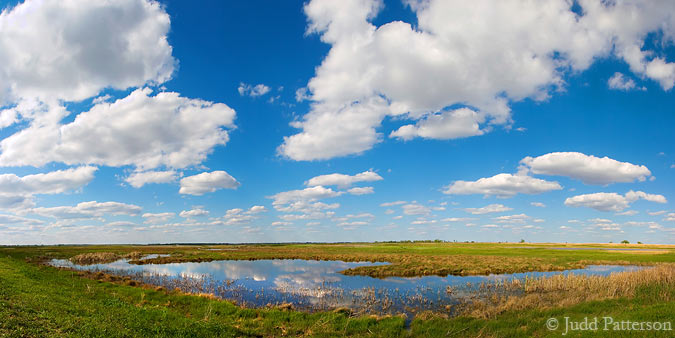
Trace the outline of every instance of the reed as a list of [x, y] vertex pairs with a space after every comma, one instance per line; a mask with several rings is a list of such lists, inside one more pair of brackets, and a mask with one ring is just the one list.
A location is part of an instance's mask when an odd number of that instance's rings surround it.
[[593, 276], [572, 274], [535, 278], [528, 278], [524, 281], [514, 280], [498, 283], [491, 286], [483, 286], [484, 294], [469, 301], [465, 301], [460, 308], [460, 314], [480, 318], [493, 318], [499, 314], [510, 310], [541, 309], [570, 306], [584, 302], [619, 298], [624, 297], [630, 298], [635, 297], [637, 293], [646, 288], [652, 288], [659, 291], [657, 297], [665, 301], [675, 301], [675, 264], [664, 264], [648, 268], [632, 271], [613, 273], [608, 276]]
[[87, 253], [81, 254], [74, 256], [69, 259], [72, 263], [82, 265], [88, 265], [100, 263], [109, 263], [120, 259], [120, 256], [114, 253], [106, 252], [95, 252], [91, 253]]

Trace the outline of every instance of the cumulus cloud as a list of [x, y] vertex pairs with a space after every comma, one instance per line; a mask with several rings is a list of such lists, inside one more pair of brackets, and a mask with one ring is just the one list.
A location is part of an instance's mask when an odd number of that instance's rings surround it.
[[308, 180], [305, 185], [310, 187], [319, 186], [330, 186], [334, 185], [340, 188], [346, 188], [350, 186], [355, 183], [362, 182], [370, 182], [384, 180], [381, 176], [376, 173], [372, 171], [364, 171], [366, 172], [359, 173], [355, 175], [348, 175], [336, 173], [332, 174], [316, 176]]
[[431, 210], [431, 209], [427, 207], [420, 204], [414, 203], [410, 203], [412, 204], [406, 204], [402, 206], [403, 212], [404, 214], [409, 215], [426, 215], [430, 214]]
[[608, 88], [618, 90], [628, 91], [636, 87], [635, 81], [633, 79], [626, 77], [620, 72], [616, 72], [608, 81]]
[[488, 196], [493, 195], [504, 198], [513, 196], [518, 193], [529, 194], [538, 194], [549, 191], [563, 189], [558, 183], [535, 178], [525, 175], [515, 175], [503, 173], [487, 178], [482, 178], [476, 181], [456, 181], [448, 186], [443, 192], [445, 194], [482, 194]]
[[174, 217], [176, 215], [172, 212], [167, 212], [165, 213], [144, 213], [142, 216], [143, 219], [145, 224], [156, 224], [165, 223], [170, 219]]
[[635, 210], [629, 210], [615, 214], [618, 215], [629, 216], [633, 216], [639, 213], [639, 211]]
[[669, 213], [664, 217], [664, 221], [668, 221], [675, 222], [675, 213]]
[[611, 211], [620, 212], [629, 207], [629, 204], [638, 200], [642, 199], [653, 202], [662, 203], [667, 203], [666, 199], [663, 195], [649, 194], [639, 191], [631, 191], [623, 195], [615, 193], [597, 193], [580, 195], [572, 197], [566, 199], [564, 203], [566, 206], [577, 207], [586, 207], [595, 209], [601, 211]]
[[60, 219], [76, 219], [98, 217], [106, 215], [121, 215], [134, 216], [139, 215], [142, 209], [140, 206], [117, 202], [104, 202], [91, 201], [79, 203], [75, 206], [40, 207], [31, 209], [27, 212], [45, 217], [50, 217]]
[[31, 226], [44, 224], [44, 222], [40, 220], [33, 219], [21, 217], [15, 215], [5, 214], [0, 214], [0, 226], [5, 225], [24, 225]]
[[247, 212], [251, 214], [257, 214], [262, 212], [266, 212], [268, 210], [263, 206], [255, 205], [251, 207]]
[[408, 203], [405, 201], [395, 201], [393, 202], [388, 202], [380, 204], [381, 207], [389, 207], [393, 206], [402, 205]]
[[453, 139], [481, 135], [485, 132], [480, 129], [479, 123], [484, 122], [484, 117], [475, 111], [467, 108], [462, 108], [454, 110], [446, 111], [426, 116], [415, 124], [410, 124], [402, 126], [397, 130], [392, 132], [389, 137], [392, 137], [407, 140], [418, 137], [433, 139]]
[[53, 100], [78, 101], [94, 96], [102, 89], [110, 87], [119, 89], [140, 86], [148, 82], [163, 83], [171, 77], [175, 62], [171, 54], [172, 50], [166, 38], [171, 24], [169, 16], [158, 2], [145, 0], [129, 0], [108, 2], [47, 0], [43, 1], [28, 0], [16, 6], [3, 10], [0, 16], [0, 108], [5, 103], [31, 98], [47, 101]]
[[528, 220], [532, 218], [531, 217], [525, 214], [517, 214], [513, 215], [501, 216], [493, 218], [498, 223], [524, 223]]
[[373, 194], [374, 192], [374, 188], [372, 187], [356, 187], [349, 189], [346, 191], [350, 194], [354, 195], [358, 195]]
[[278, 211], [286, 213], [301, 213], [299, 214], [290, 214], [278, 216], [282, 219], [288, 221], [310, 219], [319, 219], [333, 216], [334, 212], [329, 210], [337, 209], [340, 205], [336, 203], [329, 204], [321, 202], [318, 200], [340, 196], [344, 192], [340, 192], [321, 186], [316, 186], [299, 190], [295, 190], [280, 192], [268, 198], [273, 199], [273, 207]]
[[275, 221], [270, 224], [273, 226], [286, 226], [294, 224], [292, 222], [282, 221]]
[[205, 216], [209, 215], [209, 211], [204, 209], [200, 207], [197, 207], [190, 210], [184, 210], [180, 212], [179, 216], [184, 218], [197, 217]]
[[255, 97], [262, 96], [266, 94], [270, 91], [270, 87], [263, 84], [252, 85], [244, 83], [240, 83], [239, 88], [238, 86], [238, 91], [241, 96], [246, 96]]
[[474, 218], [461, 217], [453, 217], [449, 218], [441, 219], [442, 222], [464, 222], [474, 220]]
[[180, 180], [180, 185], [179, 194], [202, 195], [206, 193], [214, 192], [220, 189], [236, 189], [241, 184], [226, 172], [224, 171], [215, 171], [211, 172], [208, 172], [186, 177]]
[[282, 192], [276, 194], [270, 197], [273, 199], [273, 206], [282, 205], [300, 201], [315, 201], [321, 199], [339, 196], [341, 193], [325, 187], [321, 186], [315, 186], [313, 187], [307, 188], [300, 190], [294, 190]]
[[141, 169], [152, 169], [162, 165], [174, 168], [180, 168], [201, 163], [215, 146], [225, 144], [228, 140], [228, 134], [224, 127], [233, 128], [235, 112], [224, 104], [185, 98], [174, 92], [162, 92], [152, 97], [150, 88], [143, 88], [134, 91], [126, 97], [111, 103], [99, 103], [86, 112], [80, 113], [74, 121], [66, 124], [55, 122], [44, 124], [34, 124], [0, 141], [0, 166], [41, 166], [51, 162], [59, 162], [70, 164], [86, 163], [113, 166], [133, 165]]
[[175, 182], [178, 178], [179, 174], [175, 171], [171, 170], [169, 171], [155, 171], [135, 172], [128, 176], [125, 180], [128, 184], [135, 188], [139, 188], [146, 184], [151, 184], [166, 183]]
[[116, 221], [108, 223], [107, 222], [106, 226], [111, 227], [133, 227], [137, 225], [136, 223], [128, 221]]
[[[308, 84], [311, 109], [302, 119], [291, 123], [301, 132], [285, 138], [278, 152], [293, 160], [315, 160], [362, 153], [383, 139], [378, 129], [386, 116], [407, 118], [416, 121], [393, 132], [390, 136], [405, 139], [420, 137], [445, 139], [478, 135], [486, 132], [494, 125], [511, 125], [510, 103], [525, 99], [544, 100], [565, 84], [564, 79], [567, 74], [586, 70], [596, 59], [616, 57], [627, 62], [633, 73], [658, 81], [664, 89], [669, 90], [675, 81], [675, 65], [644, 46], [648, 34], [658, 31], [664, 43], [671, 42], [675, 36], [675, 4], [668, 2], [603, 2], [581, 1], [581, 15], [574, 11], [570, 2], [565, 0], [548, 1], [546, 6], [522, 0], [497, 1], [483, 0], [469, 2], [439, 0], [407, 1], [417, 17], [415, 28], [407, 22], [395, 21], [376, 26], [370, 22], [384, 6], [380, 0], [312, 0], [303, 7], [308, 19], [307, 33], [316, 33], [331, 49]], [[518, 23], [514, 24], [513, 17], [519, 17]], [[465, 106], [449, 110], [456, 105]]]
[[238, 225], [247, 224], [254, 220], [259, 218], [258, 214], [266, 211], [265, 206], [254, 206], [247, 210], [239, 208], [231, 209], [226, 211], [226, 213], [223, 217], [223, 225]]
[[530, 204], [533, 206], [543, 208], [547, 207], [546, 206], [544, 203], [540, 202], [531, 202]]
[[491, 204], [484, 207], [476, 208], [465, 208], [464, 210], [469, 213], [477, 215], [491, 213], [495, 213], [508, 211], [513, 210], [512, 208], [505, 206], [501, 204]]
[[88, 184], [94, 177], [97, 167], [85, 166], [84, 167], [74, 168], [24, 176], [20, 177], [14, 174], [4, 174], [0, 175], [0, 209], [26, 209], [34, 206], [33, 196], [39, 194], [57, 194], [79, 189]]
[[522, 168], [536, 174], [564, 176], [580, 180], [586, 184], [603, 185], [620, 182], [632, 182], [636, 180], [643, 181], [651, 175], [650, 169], [643, 165], [637, 165], [626, 162], [622, 162], [606, 157], [601, 158], [577, 152], [555, 152], [536, 157], [525, 157], [521, 162]]
[[82, 167], [60, 170], [40, 174], [28, 175], [21, 177], [14, 174], [4, 174], [0, 175], [0, 194], [5, 195], [15, 195], [28, 196], [36, 194], [57, 194], [77, 189], [86, 185], [94, 178], [94, 174], [97, 170], [97, 167], [87, 166]]

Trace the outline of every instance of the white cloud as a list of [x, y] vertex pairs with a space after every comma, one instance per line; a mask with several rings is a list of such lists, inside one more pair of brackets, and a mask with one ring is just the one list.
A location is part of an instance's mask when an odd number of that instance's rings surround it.
[[108, 223], [107, 222], [106, 226], [113, 227], [133, 227], [137, 225], [136, 223], [128, 221], [116, 221]]
[[482, 214], [493, 213], [503, 212], [513, 210], [512, 208], [505, 206], [501, 204], [491, 204], [484, 207], [478, 208], [465, 208], [464, 210], [469, 213], [478, 215]]
[[404, 214], [409, 215], [426, 215], [430, 214], [431, 210], [431, 209], [425, 206], [415, 203], [410, 203], [412, 204], [407, 204], [402, 206], [403, 212]]
[[291, 213], [295, 212], [301, 214], [289, 214], [278, 216], [282, 219], [288, 221], [310, 219], [319, 219], [333, 216], [335, 212], [327, 210], [337, 209], [340, 205], [337, 203], [329, 204], [318, 201], [322, 199], [336, 197], [344, 193], [320, 186], [316, 186], [299, 190], [295, 190], [280, 192], [268, 198], [273, 199], [273, 207], [278, 211], [286, 213]]
[[516, 215], [501, 216], [493, 218], [498, 223], [524, 223], [528, 220], [532, 218], [531, 217], [525, 214], [514, 214]]
[[176, 215], [172, 212], [167, 212], [165, 213], [144, 213], [141, 217], [145, 219], [143, 223], [148, 224], [156, 224], [165, 223], [170, 219]]
[[480, 129], [479, 123], [484, 123], [484, 117], [475, 111], [467, 108], [462, 108], [454, 110], [446, 111], [426, 116], [414, 125], [411, 124], [402, 126], [397, 130], [392, 132], [389, 137], [393, 137], [406, 140], [418, 137], [433, 139], [453, 139], [481, 135], [485, 132]]
[[661, 215], [666, 213], [665, 209], [660, 211], [650, 212], [647, 213], [652, 216], [656, 216]]
[[292, 222], [280, 221], [276, 221], [271, 223], [272, 226], [286, 226], [294, 224]]
[[405, 201], [395, 201], [393, 202], [388, 202], [380, 204], [381, 207], [389, 207], [393, 206], [402, 205], [408, 203]]
[[538, 202], [531, 202], [530, 204], [533, 206], [543, 208], [547, 207], [546, 206], [544, 203]]
[[0, 97], [0, 106], [8, 102], [15, 102], [23, 98], [33, 98], [45, 101], [57, 100], [78, 101], [94, 96], [101, 90], [108, 87], [123, 89], [140, 86], [148, 82], [163, 83], [171, 77], [175, 62], [171, 55], [172, 49], [166, 38], [170, 27], [170, 18], [159, 3], [154, 1], [136, 0], [101, 2], [93, 1], [28, 0], [14, 7], [3, 10], [0, 16]]
[[55, 171], [40, 174], [28, 175], [21, 177], [14, 174], [4, 174], [0, 175], [0, 194], [5, 195], [11, 195], [28, 196], [36, 194], [57, 194], [81, 188], [86, 185], [94, 178], [94, 174], [97, 170], [97, 167], [87, 166]]
[[97, 167], [86, 166], [84, 167], [74, 168], [24, 176], [20, 177], [14, 174], [4, 174], [0, 175], [0, 209], [9, 209], [20, 210], [30, 208], [34, 206], [33, 195], [40, 194], [58, 194], [79, 189], [86, 185], [94, 178], [94, 174], [97, 170]]
[[193, 217], [198, 217], [205, 216], [209, 215], [209, 211], [203, 209], [199, 207], [197, 207], [190, 210], [184, 210], [180, 212], [179, 216], [182, 217], [186, 218]]
[[270, 87], [263, 84], [251, 85], [243, 83], [240, 83], [238, 90], [239, 94], [242, 96], [258, 97], [266, 94], [270, 91]]
[[348, 175], [336, 173], [332, 174], [316, 176], [308, 180], [305, 185], [310, 187], [317, 186], [329, 186], [334, 185], [340, 188], [345, 188], [350, 186], [355, 183], [362, 182], [370, 182], [384, 180], [381, 176], [376, 173], [372, 171], [367, 171], [354, 175]]
[[608, 219], [598, 218], [594, 218], [592, 219], [588, 219], [588, 222], [595, 223], [613, 223], [613, 221]]
[[368, 225], [369, 223], [365, 221], [353, 221], [351, 222], [342, 222], [337, 224], [337, 226], [344, 227], [345, 230], [352, 230], [360, 226]]
[[628, 91], [636, 87], [635, 81], [633, 79], [626, 77], [620, 72], [615, 72], [613, 76], [608, 80], [608, 88], [618, 90]]
[[30, 196], [6, 195], [0, 195], [0, 209], [14, 209], [19, 210], [29, 208], [34, 206], [35, 204], [32, 197]]
[[166, 183], [175, 182], [178, 178], [179, 174], [175, 171], [171, 170], [172, 171], [155, 171], [135, 172], [128, 176], [125, 180], [130, 185], [135, 188], [139, 188], [146, 184], [151, 184]]
[[373, 214], [369, 213], [360, 213], [358, 214], [348, 214], [344, 216], [335, 218], [334, 217], [333, 221], [338, 222], [345, 222], [351, 219], [358, 218], [367, 218], [372, 219], [376, 217]]
[[667, 203], [667, 201], [665, 197], [661, 195], [655, 194], [648, 194], [641, 191], [632, 191], [632, 190], [625, 194], [626, 199], [630, 202], [633, 202], [639, 200], [637, 199], [642, 199], [653, 202], [660, 203]]
[[247, 211], [250, 214], [256, 214], [264, 212], [268, 211], [267, 210], [264, 206], [254, 205]]
[[620, 162], [607, 157], [599, 158], [594, 156], [576, 152], [555, 152], [540, 156], [535, 158], [527, 157], [520, 161], [524, 169], [528, 170], [535, 174], [565, 176], [580, 180], [587, 184], [603, 185], [620, 182], [632, 182], [636, 180], [643, 181], [651, 175], [650, 169], [643, 165], [637, 165], [626, 162]]
[[469, 218], [463, 217], [465, 218], [454, 217], [449, 218], [441, 219], [442, 222], [464, 222], [473, 220], [476, 218]]
[[228, 140], [228, 134], [222, 127], [233, 127], [235, 112], [224, 104], [184, 98], [173, 92], [163, 92], [150, 97], [151, 89], [143, 88], [134, 91], [125, 98], [109, 103], [101, 103], [78, 115], [74, 121], [66, 124], [57, 122], [34, 124], [0, 141], [0, 166], [41, 166], [51, 162], [60, 162], [73, 165], [82, 163], [115, 166], [133, 165], [141, 169], [152, 169], [162, 165], [174, 168], [180, 168], [201, 163], [215, 146], [225, 144]]
[[34, 219], [26, 218], [8, 214], [0, 214], [0, 226], [7, 225], [23, 225], [27, 226], [34, 225], [40, 225], [44, 223], [43, 221]]
[[206, 172], [191, 176], [186, 177], [180, 180], [180, 185], [179, 194], [202, 195], [206, 193], [214, 192], [219, 189], [236, 189], [241, 184], [226, 172], [224, 171], [214, 171], [212, 172]]
[[237, 225], [248, 224], [252, 221], [259, 218], [258, 214], [266, 211], [265, 206], [254, 206], [246, 211], [240, 208], [231, 209], [226, 211], [226, 213], [223, 217], [223, 225]]
[[295, 93], [295, 98], [297, 102], [301, 102], [307, 100], [311, 98], [308, 94], [308, 90], [306, 87], [302, 87], [302, 88], [297, 89]]
[[[396, 20], [377, 27], [370, 22], [384, 6], [380, 0], [314, 0], [304, 5], [309, 24], [306, 32], [319, 34], [322, 41], [330, 45], [331, 49], [307, 85], [312, 102], [310, 112], [291, 125], [301, 129], [300, 133], [285, 138], [278, 152], [294, 160], [315, 160], [362, 153], [383, 139], [377, 130], [386, 116], [403, 117], [419, 121], [414, 125], [408, 125], [391, 134], [402, 138], [414, 137], [449, 138], [476, 135], [487, 131], [491, 125], [511, 125], [510, 103], [529, 98], [541, 101], [565, 85], [564, 76], [585, 70], [598, 58], [617, 57], [627, 62], [632, 72], [658, 81], [665, 90], [670, 89], [675, 81], [675, 66], [643, 46], [649, 32], [662, 32], [664, 43], [672, 41], [675, 34], [675, 4], [668, 2], [581, 2], [582, 15], [573, 12], [569, 0], [548, 1], [546, 7], [534, 2], [516, 0], [502, 1], [479, 0], [470, 2], [440, 0], [408, 1], [417, 17], [416, 26]], [[452, 119], [445, 110], [455, 105], [465, 105], [477, 114], [472, 118]]]
[[99, 217], [105, 215], [119, 215], [136, 216], [141, 212], [142, 208], [136, 205], [128, 204], [117, 202], [104, 202], [91, 201], [78, 203], [76, 206], [41, 207], [31, 209], [27, 212], [45, 217], [50, 217], [60, 219], [73, 219]]
[[373, 194], [374, 192], [374, 188], [372, 187], [356, 187], [349, 189], [346, 191], [350, 194], [354, 195], [358, 195]]
[[482, 178], [476, 181], [456, 181], [450, 185], [442, 192], [445, 194], [482, 194], [487, 196], [492, 195], [505, 198], [513, 196], [518, 193], [531, 194], [538, 194], [549, 191], [563, 189], [557, 182], [552, 182], [539, 179], [524, 175], [515, 175], [503, 173], [487, 178]]
[[602, 211], [611, 211], [620, 212], [629, 207], [629, 204], [638, 200], [639, 199], [643, 199], [654, 202], [661, 203], [665, 203], [667, 202], [664, 196], [660, 195], [649, 194], [639, 191], [636, 192], [631, 190], [625, 196], [615, 193], [597, 193], [574, 196], [566, 199], [564, 203], [565, 205], [573, 207], [587, 207]]
[[675, 213], [669, 213], [665, 216], [664, 221], [670, 221], [675, 222]]
[[294, 190], [282, 192], [276, 194], [270, 197], [273, 201], [273, 206], [282, 205], [300, 201], [315, 201], [321, 199], [335, 197], [340, 195], [342, 193], [331, 190], [332, 189], [321, 186], [313, 186], [315, 187], [306, 188], [302, 190]]
[[633, 210], [627, 210], [627, 211], [616, 213], [616, 215], [631, 216], [633, 216], [639, 213], [639, 211]]

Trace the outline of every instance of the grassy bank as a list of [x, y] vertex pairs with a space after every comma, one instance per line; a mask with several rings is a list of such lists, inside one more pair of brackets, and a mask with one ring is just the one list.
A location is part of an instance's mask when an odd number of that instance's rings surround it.
[[[662, 321], [675, 319], [675, 285], [671, 282], [642, 283], [610, 299], [591, 301], [583, 299], [579, 304], [562, 307], [550, 303], [548, 307], [519, 309], [507, 308], [487, 316], [448, 318], [431, 314], [420, 314], [407, 329], [403, 318], [350, 317], [347, 313], [320, 313], [310, 314], [287, 310], [271, 309], [243, 309], [225, 301], [149, 288], [125, 285], [125, 281], [105, 282], [80, 277], [73, 272], [27, 262], [26, 258], [48, 254], [42, 250], [5, 248], [0, 256], [0, 336], [15, 337], [69, 336], [142, 337], [207, 337], [326, 336], [415, 337], [489, 337], [560, 336], [562, 331], [548, 331], [546, 321], [553, 317], [562, 321], [565, 316], [581, 321], [584, 317], [612, 317], [616, 320], [629, 320]], [[545, 294], [563, 291], [558, 289], [574, 285], [561, 280], [548, 283], [542, 281], [531, 285], [533, 293]], [[671, 336], [672, 332], [586, 332], [587, 336]], [[65, 256], [73, 255], [78, 249], [64, 247]], [[576, 331], [566, 336], [577, 336]]]

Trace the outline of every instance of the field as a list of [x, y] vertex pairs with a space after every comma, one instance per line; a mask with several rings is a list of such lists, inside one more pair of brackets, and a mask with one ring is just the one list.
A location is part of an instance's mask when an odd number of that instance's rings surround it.
[[[583, 321], [585, 317], [611, 317], [615, 320], [662, 322], [675, 319], [675, 246], [578, 244], [574, 246], [593, 250], [559, 250], [567, 244], [537, 244], [398, 242], [390, 243], [239, 245], [68, 246], [0, 247], [0, 336], [15, 337], [68, 336], [143, 337], [172, 336], [224, 337], [301, 336], [446, 337], [560, 336], [563, 330], [550, 331], [546, 326], [548, 319]], [[449, 317], [441, 313], [421, 313], [409, 323], [401, 316], [358, 316], [345, 311], [306, 313], [286, 308], [247, 309], [207, 295], [195, 295], [138, 284], [131, 280], [59, 269], [39, 263], [51, 258], [68, 258], [87, 253], [106, 253], [108, 259], [133, 253], [132, 260], [150, 252], [172, 255], [136, 264], [237, 259], [297, 258], [318, 260], [387, 261], [390, 265], [352, 269], [342, 273], [375, 276], [465, 275], [535, 271], [550, 271], [581, 267], [591, 264], [656, 265], [654, 269], [622, 273], [608, 277], [541, 279], [522, 285], [506, 285], [502, 287], [522, 289], [524, 294], [512, 297], [497, 297], [469, 307], [458, 317]], [[672, 336], [673, 331], [602, 331], [602, 326], [599, 331], [571, 331], [565, 336]], [[629, 251], [606, 250], [618, 248], [641, 249]]]

